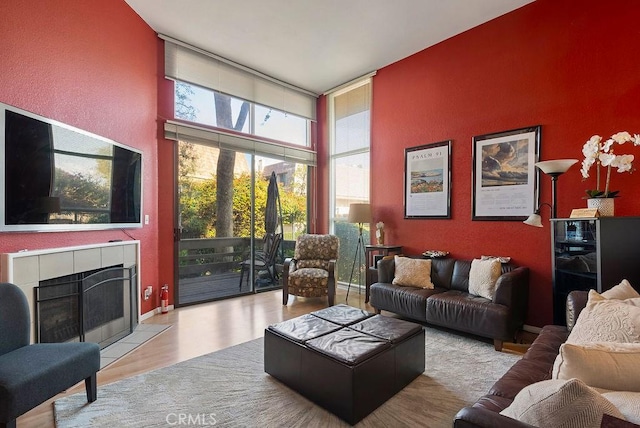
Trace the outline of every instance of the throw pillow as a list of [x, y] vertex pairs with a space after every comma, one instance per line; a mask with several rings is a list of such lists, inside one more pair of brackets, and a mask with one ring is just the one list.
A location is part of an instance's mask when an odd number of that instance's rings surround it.
[[586, 306], [581, 312], [566, 342], [576, 344], [596, 342], [616, 342], [620, 343], [631, 342], [640, 342], [640, 298], [633, 298], [624, 300], [597, 300], [588, 302]]
[[431, 281], [431, 259], [414, 259], [406, 257], [394, 256], [395, 270], [395, 275], [392, 281], [393, 284], [398, 285], [409, 286], [429, 289], [433, 289], [434, 285]]
[[624, 419], [621, 413], [612, 403], [581, 381], [577, 379], [570, 380], [547, 380], [534, 383], [522, 389], [516, 396], [510, 406], [499, 413], [501, 414], [538, 427], [589, 428], [599, 428], [604, 413]]
[[511, 259], [509, 256], [496, 256], [486, 255], [482, 255], [481, 258], [481, 260], [486, 260], [497, 259], [502, 263], [509, 263]]
[[616, 407], [622, 414], [627, 421], [636, 424], [640, 424], [640, 393], [627, 391], [600, 391], [601, 395], [615, 405]]
[[625, 278], [619, 284], [615, 286], [610, 289], [603, 292], [601, 296], [607, 299], [614, 299], [623, 300], [631, 298], [636, 298], [640, 297], [640, 293], [637, 292]]
[[494, 295], [496, 282], [501, 274], [501, 262], [497, 259], [490, 259], [486, 260], [474, 259], [472, 262], [469, 275], [469, 293], [492, 300]]
[[568, 343], [562, 344], [554, 364], [552, 378], [557, 379], [566, 379], [577, 378], [592, 387], [623, 391], [631, 391], [640, 392], [640, 343], [617, 343], [606, 342], [580, 345]]

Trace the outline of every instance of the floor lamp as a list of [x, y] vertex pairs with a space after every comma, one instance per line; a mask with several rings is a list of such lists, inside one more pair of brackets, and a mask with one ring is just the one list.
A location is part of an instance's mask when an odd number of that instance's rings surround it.
[[358, 223], [358, 240], [353, 262], [352, 269], [349, 281], [347, 293], [347, 301], [354, 273], [357, 260], [358, 262], [359, 271], [358, 276], [358, 284], [361, 285], [362, 273], [361, 269], [364, 251], [363, 228], [363, 223], [371, 223], [371, 215], [370, 204], [366, 203], [352, 203], [349, 208], [348, 221], [350, 223]]
[[579, 161], [575, 159], [560, 159], [556, 160], [543, 161], [535, 163], [535, 166], [547, 175], [551, 176], [552, 180], [552, 203], [550, 204], [544, 203], [539, 206], [534, 213], [529, 216], [524, 222], [525, 224], [536, 227], [543, 227], [541, 221], [540, 210], [543, 205], [549, 205], [551, 208], [551, 218], [557, 218], [557, 181], [559, 176], [563, 174], [573, 165]]

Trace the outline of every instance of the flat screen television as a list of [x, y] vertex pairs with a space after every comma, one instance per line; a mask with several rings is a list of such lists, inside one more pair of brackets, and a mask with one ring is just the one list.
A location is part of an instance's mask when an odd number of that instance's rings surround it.
[[4, 202], [0, 212], [0, 232], [89, 230], [142, 227], [141, 211], [142, 207], [142, 152], [119, 143], [5, 104], [0, 103], [0, 158], [2, 162], [2, 172], [0, 176], [0, 198]]

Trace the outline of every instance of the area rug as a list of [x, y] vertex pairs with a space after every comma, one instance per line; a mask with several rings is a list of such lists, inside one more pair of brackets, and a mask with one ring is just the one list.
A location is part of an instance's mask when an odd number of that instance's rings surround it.
[[[84, 427], [157, 427], [182, 425], [236, 427], [342, 427], [350, 425], [291, 390], [263, 371], [263, 338], [242, 344], [110, 384], [98, 387], [98, 400], [88, 405], [84, 392], [63, 398], [54, 402], [55, 421], [58, 428]], [[492, 385], [520, 357], [515, 354], [494, 351], [493, 344], [432, 328], [426, 328], [426, 370], [422, 375], [360, 422], [357, 427], [450, 427], [457, 411], [486, 393]]]

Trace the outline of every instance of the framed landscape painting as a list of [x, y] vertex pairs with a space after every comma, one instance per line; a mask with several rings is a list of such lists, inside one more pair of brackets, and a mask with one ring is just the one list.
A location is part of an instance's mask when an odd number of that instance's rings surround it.
[[408, 219], [415, 218], [450, 218], [451, 156], [451, 140], [446, 141], [405, 149], [404, 208], [405, 206], [404, 217]]
[[524, 220], [538, 208], [538, 172], [534, 164], [538, 161], [541, 129], [539, 125], [497, 133], [478, 136], [473, 138], [473, 175], [472, 220]]

